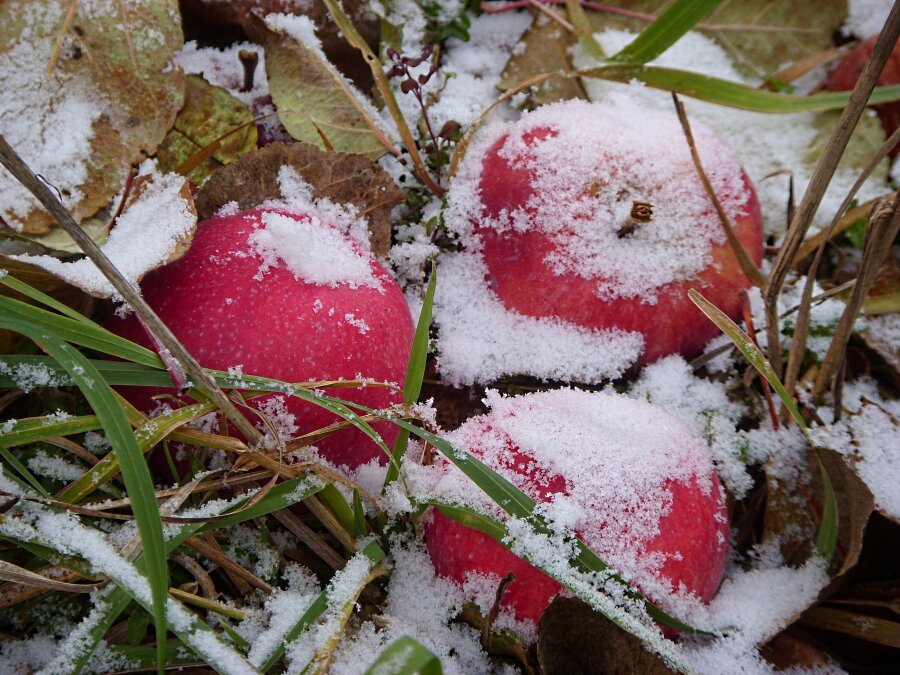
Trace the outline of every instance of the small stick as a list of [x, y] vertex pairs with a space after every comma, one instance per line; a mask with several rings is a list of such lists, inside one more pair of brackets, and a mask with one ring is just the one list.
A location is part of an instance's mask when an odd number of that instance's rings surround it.
[[672, 92], [673, 101], [690, 150], [695, 167], [708, 196], [712, 202], [725, 231], [728, 242], [744, 273], [753, 285], [762, 288], [765, 284], [765, 278], [738, 238], [731, 223], [720, 202], [702, 165], [687, 116], [683, 105], [676, 93]]
[[102, 250], [77, 224], [69, 213], [44, 182], [37, 177], [8, 143], [0, 134], [0, 163], [25, 187], [36, 197], [106, 277], [112, 285], [164, 347], [175, 357], [196, 384], [225, 414], [252, 445], [259, 445], [263, 439], [261, 434], [236, 408], [197, 361], [182, 345], [141, 296], [138, 289], [120, 273]]
[[781, 375], [782, 369], [781, 339], [777, 305], [778, 297], [797, 251], [802, 243], [859, 119], [900, 34], [900, 2], [895, 2], [846, 106], [810, 181], [773, 265], [763, 295], [765, 301], [768, 345], [768, 359], [776, 374]]
[[528, 5], [543, 13], [554, 21], [555, 21], [568, 31], [573, 32], [575, 31], [575, 27], [557, 12], [549, 6], [544, 4], [538, 0], [528, 0]]

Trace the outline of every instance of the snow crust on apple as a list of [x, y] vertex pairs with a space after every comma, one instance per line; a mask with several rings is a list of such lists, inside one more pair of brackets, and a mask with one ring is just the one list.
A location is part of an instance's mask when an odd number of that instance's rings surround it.
[[[450, 382], [466, 384], [515, 373], [590, 382], [620, 375], [637, 361], [645, 363], [675, 352], [691, 355], [716, 334], [685, 297], [691, 285], [713, 295], [712, 301], [733, 316], [740, 308], [738, 291], [749, 285], [726, 242], [723, 226], [700, 180], [676, 115], [668, 111], [647, 110], [630, 96], [613, 96], [601, 105], [573, 100], [541, 107], [513, 122], [491, 124], [478, 132], [452, 182], [445, 216], [448, 229], [458, 236], [463, 251], [443, 256], [435, 316], [440, 327], [439, 368]], [[742, 244], [758, 262], [761, 255], [762, 225], [756, 196], [736, 154], [700, 123], [692, 128], [706, 173]]]
[[[691, 595], [708, 602], [715, 593], [724, 570], [728, 548], [728, 518], [707, 445], [682, 422], [656, 405], [617, 394], [564, 389], [506, 398], [493, 391], [487, 398], [491, 413], [470, 419], [447, 437], [456, 447], [471, 453], [540, 503], [539, 510], [555, 527], [576, 531], [604, 560], [660, 602], [671, 605], [673, 593], [689, 604]], [[511, 564], [522, 583], [512, 582], [505, 597], [520, 619], [534, 620], [560, 588], [557, 583], [515, 558], [497, 543], [436, 513], [432, 524], [426, 527], [426, 541], [438, 572], [462, 582], [470, 574], [502, 573]], [[441, 501], [470, 506], [506, 521], [503, 512], [483, 494], [473, 491], [470, 481], [444, 461], [416, 472], [416, 490]], [[515, 551], [529, 551], [529, 556], [552, 558], [556, 553], [530, 550], [526, 540]]]
[[[276, 378], [288, 382], [368, 378], [381, 382], [402, 383], [412, 342], [413, 322], [401, 290], [387, 271], [368, 253], [364, 222], [352, 217], [352, 209], [323, 200], [311, 200], [309, 186], [290, 168], [283, 168], [278, 177], [284, 199], [242, 213], [227, 205], [217, 215], [201, 223], [190, 249], [181, 259], [148, 275], [141, 287], [147, 301], [203, 366], [228, 371], [239, 388], [244, 374]], [[309, 432], [338, 420], [332, 413], [293, 397], [274, 395], [254, 399], [250, 405], [270, 417], [281, 437]], [[353, 466], [373, 460], [386, 461], [378, 446], [360, 432], [349, 428], [321, 441], [318, 449], [335, 464]], [[382, 386], [339, 390], [334, 395], [380, 409], [400, 401], [399, 392]], [[111, 319], [107, 326], [116, 333], [150, 347], [148, 337], [132, 315], [124, 320]], [[164, 392], [143, 388], [125, 391], [137, 406], [150, 412], [154, 407], [151, 395]], [[393, 425], [375, 425], [390, 444], [398, 431]], [[271, 431], [263, 422], [258, 423], [264, 433]]]

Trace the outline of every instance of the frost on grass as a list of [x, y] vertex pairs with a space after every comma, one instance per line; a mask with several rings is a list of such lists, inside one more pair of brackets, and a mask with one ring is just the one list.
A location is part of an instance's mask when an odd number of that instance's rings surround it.
[[71, 384], [71, 380], [65, 373], [56, 371], [42, 364], [23, 364], [15, 363], [11, 364], [0, 359], [0, 374], [10, 377], [17, 388], [21, 389], [24, 393], [30, 393], [33, 389], [55, 386], [63, 386]]
[[[810, 147], [817, 143], [817, 126], [824, 118], [822, 113], [770, 114], [744, 111], [691, 99], [684, 99], [685, 105], [692, 123], [703, 122], [729, 143], [738, 154], [757, 190], [767, 229], [777, 235], [784, 231], [789, 176], [793, 176], [796, 194], [804, 194], [816, 162], [808, 158]], [[744, 77], [734, 65], [729, 53], [712, 39], [698, 32], [689, 32], [651, 64], [699, 73], [756, 87], [762, 82]], [[814, 222], [813, 231], [827, 223], [857, 178], [859, 169], [843, 166], [834, 174]], [[636, 82], [625, 87], [647, 109], [673, 110], [669, 92], [655, 90]], [[608, 30], [595, 35], [606, 54], [615, 53], [632, 41], [636, 34], [626, 31]], [[884, 193], [885, 172], [879, 169], [858, 193], [858, 200], [865, 201]], [[623, 85], [588, 79], [585, 85], [591, 100], [602, 100], [612, 91], [621, 91]], [[576, 67], [591, 67], [599, 64], [576, 46], [574, 61]], [[701, 149], [700, 153], [704, 166], [713, 159]]]
[[391, 545], [393, 564], [387, 590], [387, 600], [378, 626], [371, 622], [366, 622], [352, 635], [346, 636], [335, 653], [331, 671], [337, 675], [354, 675], [373, 663], [380, 653], [399, 637], [409, 636], [420, 642], [439, 658], [444, 673], [448, 675], [462, 675], [491, 672], [491, 664], [480, 645], [478, 633], [473, 628], [453, 621], [461, 609], [464, 597], [458, 586], [435, 575], [430, 559], [420, 543], [395, 541]]
[[[185, 177], [172, 173], [159, 174], [153, 161], [149, 160], [143, 164], [139, 175], [147, 179], [137, 199], [127, 207], [116, 220], [107, 240], [101, 247], [104, 253], [127, 280], [135, 284], [148, 272], [176, 257], [193, 234], [197, 220], [196, 213], [188, 196]], [[112, 285], [91, 260], [84, 258], [71, 262], [66, 262], [47, 255], [18, 255], [15, 259], [37, 266], [93, 295], [100, 297], [115, 297], [117, 293]]]

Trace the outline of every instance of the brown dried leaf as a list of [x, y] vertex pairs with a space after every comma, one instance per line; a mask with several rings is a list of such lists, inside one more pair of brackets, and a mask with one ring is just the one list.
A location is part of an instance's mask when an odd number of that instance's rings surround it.
[[658, 656], [647, 651], [639, 640], [622, 629], [578, 599], [557, 597], [543, 613], [538, 626], [537, 654], [542, 671], [545, 675], [609, 675], [613, 674], [630, 675], [637, 673], [644, 675], [667, 675], [672, 672]]
[[[781, 545], [781, 551], [788, 564], [801, 565], [812, 552], [819, 523], [819, 512], [824, 499], [813, 452], [810, 449], [803, 461], [802, 475], [814, 477], [809, 485], [802, 480], [778, 481], [771, 471], [767, 471], [768, 498], [766, 508], [764, 541], [776, 537]], [[832, 578], [840, 576], [857, 564], [861, 552], [866, 525], [875, 505], [872, 493], [851, 467], [844, 456], [827, 448], [820, 448], [819, 451], [833, 485], [838, 504], [838, 546], [831, 572]]]
[[[558, 23], [550, 20], [545, 15], [539, 15], [520, 39], [520, 45], [507, 63], [497, 87], [502, 91], [509, 90], [531, 77], [546, 72], [572, 69], [568, 51], [577, 41], [573, 33], [568, 31]], [[530, 96], [531, 104], [540, 105], [556, 101], [576, 98], [587, 99], [586, 93], [578, 80], [560, 77], [546, 80]]]
[[257, 151], [245, 155], [213, 175], [197, 195], [196, 204], [201, 218], [208, 218], [226, 203], [236, 201], [241, 209], [252, 208], [267, 200], [281, 198], [277, 177], [279, 169], [285, 165], [293, 167], [313, 188], [315, 198], [326, 198], [334, 202], [353, 204], [368, 221], [372, 249], [376, 256], [386, 256], [389, 249], [391, 232], [390, 213], [393, 207], [403, 202], [406, 196], [378, 164], [360, 155], [324, 151], [305, 143], [273, 143]]
[[[78, 222], [94, 214], [119, 191], [131, 164], [153, 153], [173, 123], [184, 97], [184, 74], [171, 66], [174, 52], [183, 45], [177, 0], [147, 0], [141, 3], [101, 2], [84, 3], [71, 0], [51, 0], [25, 12], [21, 2], [0, 2], [0, 85], [5, 93], [5, 104], [0, 110], [0, 131], [31, 167], [57, 188], [63, 201]], [[16, 185], [10, 175], [0, 169], [0, 186], [5, 198], [0, 216], [8, 224], [30, 235], [48, 232], [54, 220]]]

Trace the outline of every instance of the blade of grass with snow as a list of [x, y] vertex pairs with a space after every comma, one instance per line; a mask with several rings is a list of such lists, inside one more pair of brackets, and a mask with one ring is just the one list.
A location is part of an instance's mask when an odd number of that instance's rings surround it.
[[168, 587], [168, 568], [163, 544], [162, 523], [155, 497], [152, 479], [135, 436], [112, 391], [88, 359], [57, 335], [39, 329], [29, 322], [23, 322], [14, 317], [2, 316], [0, 326], [28, 337], [65, 368], [76, 383], [100, 421], [118, 461], [132, 505], [132, 509], [146, 554], [154, 620], [159, 645], [164, 645], [167, 627], [166, 602]]
[[440, 661], [435, 655], [419, 642], [408, 636], [403, 636], [392, 643], [380, 654], [372, 665], [365, 671], [365, 675], [442, 675], [442, 669]]
[[[408, 406], [416, 403], [420, 395], [427, 361], [430, 329], [432, 318], [433, 304], [437, 279], [437, 266], [433, 265], [418, 321], [408, 363], [403, 392], [403, 403]], [[393, 456], [395, 461], [388, 469], [384, 482], [384, 488], [399, 477], [399, 467], [407, 448], [409, 433], [406, 429], [401, 428], [394, 446]]]
[[[319, 594], [303, 615], [286, 633], [283, 639], [275, 644], [271, 653], [261, 655], [258, 659], [261, 664], [258, 671], [265, 673], [273, 668], [284, 654], [285, 646], [296, 640], [316, 622], [331, 606], [332, 596], [336, 588], [343, 585], [343, 577], [342, 572], [338, 572], [323, 592]], [[358, 561], [364, 561], [368, 574], [363, 581], [352, 589], [352, 600], [349, 604], [351, 609], [363, 587], [368, 583], [372, 572], [385, 556], [383, 549], [375, 542], [370, 542], [346, 564], [345, 571]], [[341, 604], [337, 611], [347, 611], [348, 601], [344, 598], [340, 598]], [[302, 672], [307, 672], [308, 667]], [[314, 656], [313, 662], [317, 661]]]
[[688, 293], [689, 297], [700, 310], [728, 336], [749, 362], [766, 380], [772, 387], [815, 451], [822, 481], [825, 500], [816, 543], [816, 551], [828, 564], [832, 560], [837, 546], [838, 530], [838, 518], [837, 499], [830, 476], [810, 434], [808, 426], [794, 401], [763, 354], [747, 334], [729, 317], [695, 290], [691, 289]]
[[611, 57], [610, 61], [632, 64], [642, 64], [653, 60], [664, 52], [712, 11], [723, 0], [676, 0], [652, 23], [643, 30], [631, 43]]

